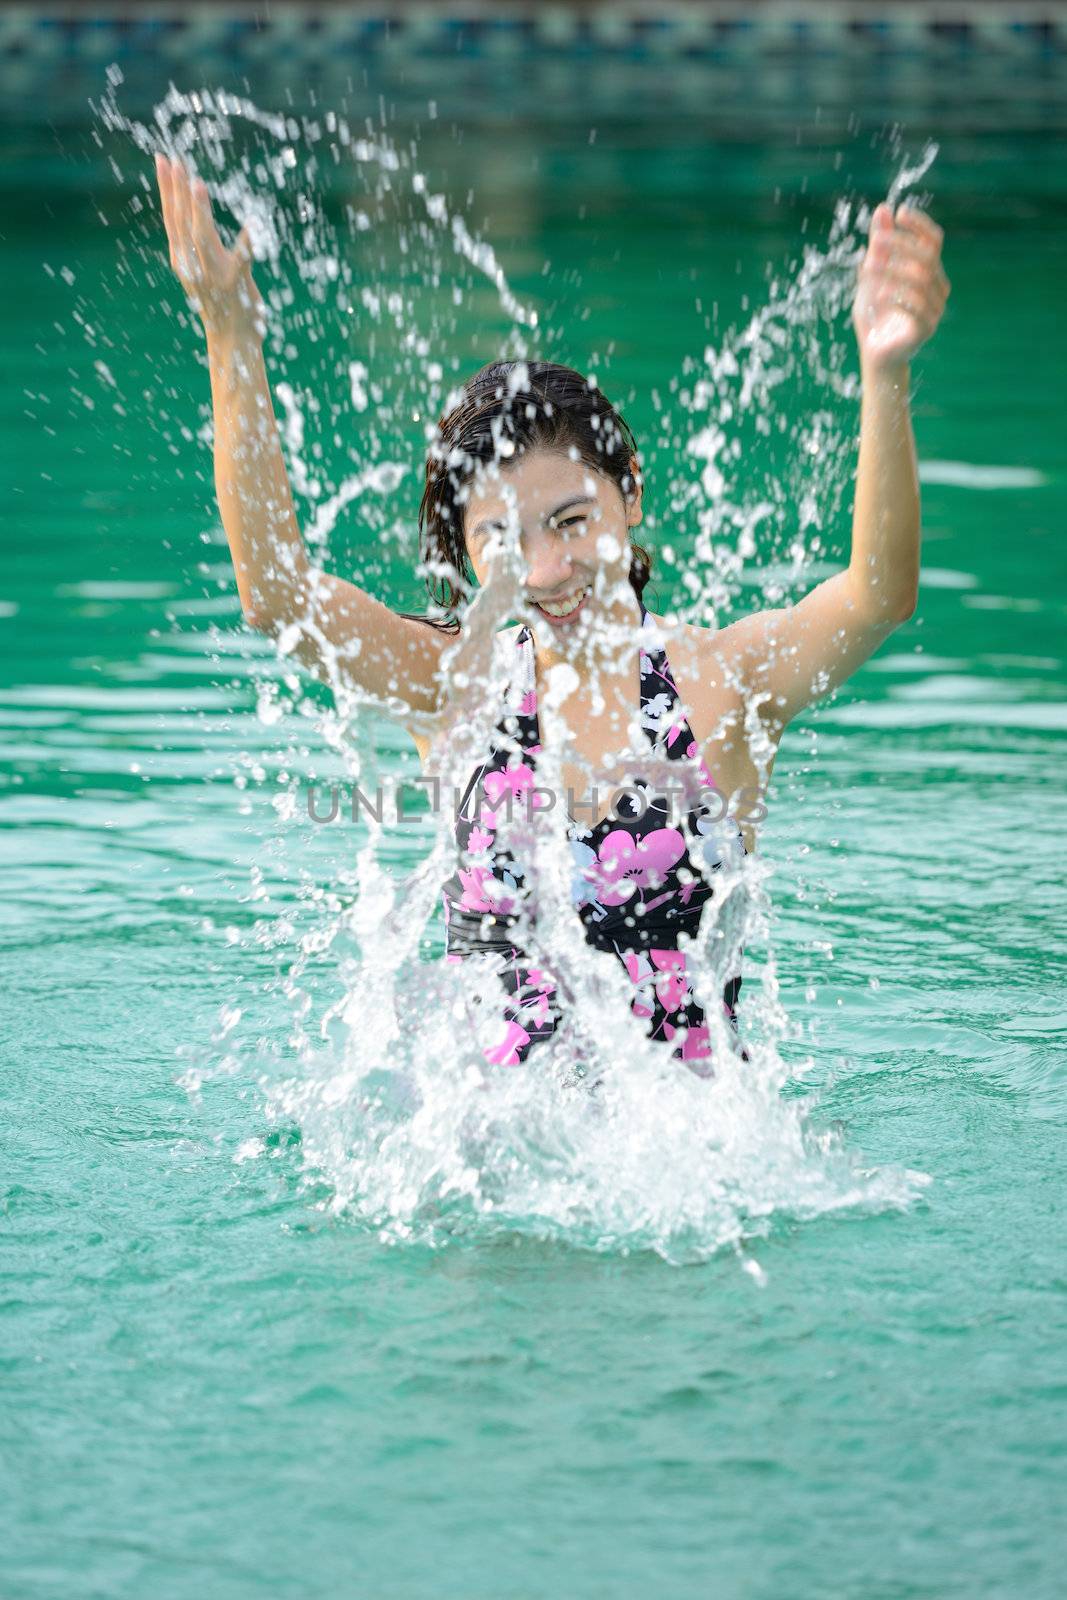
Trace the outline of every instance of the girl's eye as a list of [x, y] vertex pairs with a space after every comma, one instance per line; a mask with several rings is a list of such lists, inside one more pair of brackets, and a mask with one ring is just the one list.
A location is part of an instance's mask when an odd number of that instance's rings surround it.
[[557, 530], [577, 526], [584, 526], [586, 519], [584, 515], [579, 514], [563, 520], [564, 521], [553, 524]]

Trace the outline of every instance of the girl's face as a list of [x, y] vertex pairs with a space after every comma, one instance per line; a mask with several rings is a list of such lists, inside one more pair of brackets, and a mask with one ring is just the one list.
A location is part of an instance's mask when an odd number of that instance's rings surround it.
[[[514, 461], [481, 466], [471, 484], [464, 512], [464, 533], [472, 565], [480, 585], [488, 583], [494, 546], [510, 527], [517, 529], [522, 560], [524, 596], [550, 627], [566, 633], [582, 614], [595, 609], [631, 610], [635, 600], [628, 578], [630, 567], [630, 529], [642, 520], [640, 486], [626, 499], [610, 479], [568, 455], [538, 448], [520, 454]], [[636, 475], [637, 462], [631, 461], [631, 474]]]

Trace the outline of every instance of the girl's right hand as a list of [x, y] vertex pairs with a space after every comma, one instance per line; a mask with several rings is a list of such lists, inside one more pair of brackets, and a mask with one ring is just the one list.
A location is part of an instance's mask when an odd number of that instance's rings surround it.
[[526, 569], [517, 532], [509, 528], [493, 530], [482, 551], [483, 558], [489, 566], [485, 587], [492, 595], [497, 605], [503, 608], [521, 606], [526, 580]]
[[247, 227], [242, 229], [232, 249], [224, 247], [213, 218], [207, 184], [189, 174], [182, 163], [156, 153], [156, 170], [172, 266], [201, 321], [209, 338], [250, 335], [261, 340], [265, 329], [265, 305], [252, 277], [250, 242]]

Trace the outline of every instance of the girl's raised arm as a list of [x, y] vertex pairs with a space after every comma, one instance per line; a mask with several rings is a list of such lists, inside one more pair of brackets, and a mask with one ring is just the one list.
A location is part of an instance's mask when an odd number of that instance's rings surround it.
[[792, 607], [761, 611], [728, 626], [715, 638], [715, 649], [731, 656], [746, 691], [759, 694], [764, 723], [777, 734], [803, 709], [847, 680], [916, 608], [920, 565], [920, 505], [917, 463], [910, 413], [910, 360], [939, 324], [951, 287], [941, 264], [942, 230], [916, 208], [881, 205], [875, 210], [853, 310], [862, 376], [861, 429], [849, 566], [818, 585]]
[[215, 227], [206, 184], [190, 176], [182, 165], [157, 154], [156, 167], [171, 264], [203, 324], [207, 340], [214, 418], [214, 470], [219, 507], [234, 565], [243, 613], [250, 626], [278, 638], [280, 647], [333, 687], [352, 684], [379, 698], [421, 714], [438, 711], [438, 658], [451, 636], [416, 620], [401, 617], [356, 585], [314, 568], [308, 559], [297, 518], [280, 443], [263, 356], [264, 306], [253, 279], [247, 229], [228, 250]]

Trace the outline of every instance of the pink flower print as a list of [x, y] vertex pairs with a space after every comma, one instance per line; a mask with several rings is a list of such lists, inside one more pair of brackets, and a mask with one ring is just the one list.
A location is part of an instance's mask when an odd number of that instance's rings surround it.
[[466, 910], [487, 912], [491, 910], [491, 905], [484, 891], [485, 882], [491, 875], [491, 869], [487, 866], [476, 866], [468, 868], [461, 868], [458, 875], [463, 888], [460, 904]]
[[687, 1061], [705, 1059], [711, 1056], [711, 1051], [709, 1031], [706, 1024], [689, 1028], [681, 1052], [681, 1059]]
[[631, 1001], [631, 1011], [634, 1016], [640, 1018], [651, 1018], [654, 1013], [647, 990], [648, 980], [652, 977], [653, 968], [646, 954], [635, 952], [624, 952], [623, 959], [627, 972], [637, 991]]
[[479, 854], [488, 850], [493, 842], [493, 836], [478, 823], [474, 823], [470, 830], [467, 843], [468, 854]]
[[623, 961], [629, 976], [636, 985], [650, 975], [652, 970], [648, 957], [643, 952], [627, 951], [623, 953]]
[[655, 889], [661, 886], [670, 871], [685, 854], [685, 846], [681, 833], [675, 828], [654, 829], [636, 839], [623, 829], [617, 829], [607, 835], [601, 843], [597, 865], [598, 899], [605, 905], [620, 905], [626, 903], [638, 889]]
[[[519, 762], [506, 768], [491, 771], [484, 776], [482, 785], [486, 798], [485, 810], [480, 806], [478, 812], [479, 819], [487, 829], [495, 829], [498, 821], [498, 812], [503, 811], [506, 818], [515, 810], [514, 802], [522, 799], [534, 784], [534, 773], [528, 762]], [[544, 809], [550, 802], [547, 796], [536, 796], [532, 810]]]
[[537, 700], [536, 691], [531, 689], [525, 692], [520, 703], [519, 710], [520, 715], [526, 717], [534, 717], [537, 712]]
[[687, 747], [686, 754], [690, 759], [696, 761], [702, 784], [718, 791], [718, 787], [711, 775], [701, 755], [697, 742], [693, 740]]
[[[533, 772], [529, 765], [523, 761], [502, 769], [498, 769], [488, 772], [483, 779], [483, 788], [491, 808], [498, 809], [509, 797], [513, 800], [520, 797], [533, 783]], [[495, 826], [495, 817], [485, 819], [489, 827]]]
[[555, 991], [556, 986], [547, 973], [537, 968], [527, 968], [525, 981], [521, 986], [520, 992], [524, 994], [530, 990], [538, 991], [532, 999], [522, 999], [521, 1006], [522, 1012], [533, 1017], [535, 1025], [543, 1025], [548, 1019], [550, 1008], [549, 995]]
[[596, 852], [592, 848], [573, 837], [568, 837], [572, 858], [571, 891], [572, 904], [577, 908], [587, 904], [598, 906], [595, 887], [595, 867], [597, 860]]
[[[707, 1060], [711, 1055], [708, 1027], [703, 1024], [696, 1027], [689, 1027], [685, 1032], [685, 1036], [673, 1053], [677, 1059], [684, 1061]], [[668, 1041], [673, 1041], [681, 1031], [670, 1024], [664, 1023], [664, 1034]]]
[[531, 967], [527, 969], [527, 981], [538, 988], [542, 992], [547, 994], [554, 991], [556, 986], [547, 973], [540, 969]]
[[503, 1038], [494, 1045], [483, 1050], [483, 1055], [487, 1062], [493, 1065], [508, 1066], [516, 1066], [520, 1064], [519, 1050], [530, 1042], [531, 1035], [515, 1021], [508, 1021]]
[[535, 1026], [543, 1026], [549, 1018], [550, 1004], [547, 993], [542, 993], [532, 1000], [523, 1002], [522, 1008], [523, 1014], [531, 1016]]
[[468, 868], [461, 868], [458, 875], [463, 888], [460, 904], [463, 909], [478, 912], [492, 912], [504, 914], [513, 910], [517, 902], [515, 891], [518, 886], [510, 874], [505, 875], [502, 879], [494, 876], [491, 867], [483, 865], [476, 865]]
[[685, 954], [677, 950], [650, 949], [652, 965], [657, 971], [655, 982], [656, 993], [664, 1010], [670, 1013], [677, 1012], [691, 997], [687, 980]]

